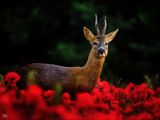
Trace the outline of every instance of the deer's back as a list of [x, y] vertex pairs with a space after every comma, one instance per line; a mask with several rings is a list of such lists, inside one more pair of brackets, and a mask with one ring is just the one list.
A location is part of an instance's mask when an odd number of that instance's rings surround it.
[[19, 88], [21, 88], [25, 87], [29, 76], [30, 71], [31, 72], [34, 74], [32, 74], [35, 79], [35, 82], [41, 86], [46, 89], [50, 89], [54, 87], [54, 85], [58, 83], [65, 84], [70, 84], [72, 77], [73, 76], [71, 72], [70, 71], [69, 67], [65, 67], [57, 65], [51, 64], [35, 63], [31, 63], [33, 64], [29, 64], [16, 70], [16, 72], [18, 72], [21, 76], [22, 78], [17, 85], [18, 85]]

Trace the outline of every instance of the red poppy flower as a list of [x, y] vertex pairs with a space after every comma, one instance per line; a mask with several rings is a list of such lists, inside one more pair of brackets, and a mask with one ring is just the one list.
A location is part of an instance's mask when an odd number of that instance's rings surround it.
[[146, 112], [143, 112], [135, 115], [131, 115], [128, 119], [129, 120], [153, 120], [153, 116], [150, 114]]
[[94, 101], [92, 97], [89, 93], [77, 93], [76, 100], [76, 105], [81, 108], [92, 107], [94, 106]]
[[102, 97], [102, 93], [98, 88], [94, 88], [91, 93], [92, 97], [95, 102], [98, 102], [102, 101], [103, 95]]
[[20, 81], [21, 76], [20, 78], [20, 75], [15, 72], [7, 72], [9, 73], [5, 74], [4, 79], [4, 81], [16, 83], [19, 79]]
[[26, 90], [26, 91], [29, 99], [33, 98], [31, 99], [35, 98], [35, 100], [37, 96], [38, 97], [42, 95], [42, 89], [37, 85], [29, 85]]
[[45, 99], [49, 102], [51, 102], [51, 100], [53, 100], [55, 93], [55, 91], [53, 90], [48, 90], [44, 92], [43, 95]]
[[0, 94], [5, 92], [5, 88], [2, 82], [0, 80]]
[[133, 112], [133, 107], [132, 109], [131, 105], [127, 105], [124, 110], [124, 113], [129, 113]]
[[67, 105], [71, 104], [71, 98], [69, 93], [65, 92], [66, 93], [63, 93], [61, 100], [62, 98], [62, 103], [67, 104]]
[[157, 87], [156, 92], [157, 95], [160, 95], [160, 87]]

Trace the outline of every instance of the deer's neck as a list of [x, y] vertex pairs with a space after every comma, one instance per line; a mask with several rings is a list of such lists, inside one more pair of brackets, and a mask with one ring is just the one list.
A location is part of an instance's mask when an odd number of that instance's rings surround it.
[[96, 57], [96, 50], [93, 48], [92, 48], [89, 55], [88, 59], [85, 65], [84, 66], [84, 70], [87, 74], [89, 78], [90, 77], [91, 80], [96, 80], [100, 77], [103, 66], [105, 59], [104, 57], [100, 58]]

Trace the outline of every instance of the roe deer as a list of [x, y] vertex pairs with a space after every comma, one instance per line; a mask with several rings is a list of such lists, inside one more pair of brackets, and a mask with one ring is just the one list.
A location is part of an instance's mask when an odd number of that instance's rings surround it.
[[90, 42], [92, 47], [87, 61], [85, 65], [82, 67], [66, 67], [52, 64], [36, 63], [29, 64], [23, 67], [16, 71], [22, 76], [22, 80], [19, 81], [19, 87], [22, 87], [26, 84], [24, 84], [27, 79], [27, 75], [29, 71], [33, 70], [35, 74], [35, 82], [43, 88], [46, 89], [53, 89], [54, 85], [59, 84], [61, 85], [63, 90], [70, 91], [70, 92], [74, 91], [78, 91], [80, 92], [84, 91], [89, 92], [94, 88], [101, 73], [104, 62], [106, 57], [108, 53], [108, 43], [112, 41], [118, 31], [118, 29], [110, 33], [105, 35], [106, 27], [107, 27], [106, 16], [104, 18], [102, 31], [99, 30], [98, 25], [97, 15], [95, 15], [95, 26], [97, 34], [98, 35], [94, 35], [87, 27], [83, 27], [83, 30], [85, 38]]

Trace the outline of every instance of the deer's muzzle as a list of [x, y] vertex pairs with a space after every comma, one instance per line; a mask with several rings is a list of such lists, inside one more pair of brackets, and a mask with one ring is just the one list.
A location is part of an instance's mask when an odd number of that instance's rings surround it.
[[106, 56], [105, 53], [105, 49], [102, 47], [100, 47], [97, 52], [98, 52], [98, 56], [101, 57], [105, 57]]

